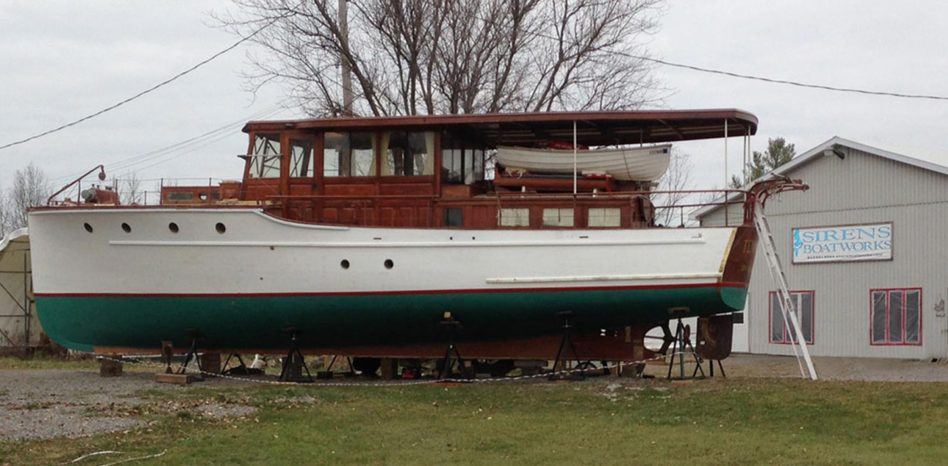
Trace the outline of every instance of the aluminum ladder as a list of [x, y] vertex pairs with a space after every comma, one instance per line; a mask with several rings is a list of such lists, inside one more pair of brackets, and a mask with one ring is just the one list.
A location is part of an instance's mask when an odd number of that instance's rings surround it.
[[[817, 381], [817, 375], [808, 350], [805, 338], [800, 338], [803, 333], [797, 315], [796, 306], [789, 289], [777, 252], [769, 224], [763, 212], [764, 208], [762, 201], [756, 200], [754, 211], [754, 222], [765, 256], [770, 274], [778, 289], [778, 293], [784, 318], [784, 324], [802, 376]], [[806, 371], [804, 371], [804, 362], [806, 366]], [[792, 324], [793, 331], [789, 328]]]

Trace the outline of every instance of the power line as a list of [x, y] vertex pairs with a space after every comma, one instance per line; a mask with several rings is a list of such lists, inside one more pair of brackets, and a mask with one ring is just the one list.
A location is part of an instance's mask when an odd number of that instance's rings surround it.
[[[287, 101], [285, 100], [263, 110], [251, 114], [239, 120], [235, 120], [201, 134], [146, 152], [110, 162], [103, 163], [109, 171], [121, 171], [140, 163], [168, 154], [186, 150], [190, 147], [222, 134], [229, 135], [229, 131], [240, 128], [248, 119], [266, 118], [284, 109], [283, 104]], [[74, 174], [53, 178], [53, 182], [76, 178], [81, 172]]]
[[[867, 95], [896, 97], [900, 98], [948, 101], [948, 96], [924, 94], [912, 94], [889, 91], [877, 91], [854, 88], [817, 84], [751, 75], [716, 69], [708, 68], [685, 64], [644, 56], [627, 53], [622, 51], [609, 49], [609, 52], [636, 59], [673, 67], [706, 73], [776, 84], [781, 84], [799, 87]], [[561, 39], [536, 30], [535, 35], [549, 39], [558, 41]], [[502, 26], [497, 21], [479, 16], [474, 17], [496, 26]], [[573, 46], [580, 45], [574, 42]]]
[[223, 137], [230, 137], [232, 130], [242, 127], [249, 120], [259, 118], [267, 118], [285, 109], [278, 104], [277, 106], [261, 111], [237, 121], [232, 122], [201, 134], [170, 145], [135, 156], [130, 157], [112, 162], [106, 162], [104, 165], [112, 171], [119, 170], [123, 170], [166, 154], [178, 152], [186, 149], [200, 143], [211, 140], [216, 141]]
[[278, 16], [265, 24], [248, 35], [243, 37], [229, 46], [192, 66], [153, 86], [134, 95], [86, 116], [54, 128], [42, 132], [26, 138], [8, 143], [0, 146], [0, 150], [15, 146], [55, 133], [96, 117], [119, 107], [161, 88], [190, 73], [232, 50], [255, 36], [284, 16]]
[[664, 60], [649, 57], [634, 55], [619, 51], [612, 52], [629, 57], [672, 67], [751, 80], [809, 88], [841, 92], [854, 93], [869, 95], [916, 99], [939, 100], [943, 101], [948, 100], [948, 96], [931, 95], [923, 94], [910, 94], [898, 92], [880, 91], [876, 91], [854, 88], [840, 87], [802, 82], [744, 74], [723, 70], [700, 67], [692, 65], [671, 62]]
[[[877, 91], [855, 88], [834, 86], [810, 83], [738, 73], [730, 71], [702, 67], [627, 53], [622, 51], [610, 50], [610, 52], [636, 59], [672, 67], [742, 79], [807, 88], [867, 95], [896, 97], [900, 98], [948, 101], [948, 96], [924, 94], [915, 94], [887, 91]], [[251, 33], [222, 50], [201, 61], [189, 68], [147, 89], [91, 114], [70, 122], [23, 139], [11, 142], [0, 146], [1, 150], [28, 142], [63, 130], [108, 112], [161, 88], [190, 73], [230, 51], [249, 40], [286, 15], [281, 15], [273, 19]], [[560, 40], [552, 36], [537, 32], [539, 36], [554, 40]], [[492, 19], [479, 18], [483, 21], [496, 24]]]

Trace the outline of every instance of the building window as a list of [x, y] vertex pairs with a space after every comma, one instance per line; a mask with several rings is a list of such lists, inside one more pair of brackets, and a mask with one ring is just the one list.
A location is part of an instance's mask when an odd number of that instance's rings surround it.
[[392, 132], [382, 134], [382, 147], [386, 149], [384, 161], [382, 165], [382, 175], [409, 176], [434, 175], [434, 132]]
[[445, 208], [444, 211], [443, 225], [446, 227], [463, 227], [463, 209], [451, 207], [452, 208]]
[[372, 133], [340, 133], [326, 132], [324, 138], [324, 177], [356, 177], [375, 176], [376, 172], [374, 138]]
[[260, 134], [255, 136], [254, 147], [253, 152], [250, 156], [250, 165], [249, 176], [252, 178], [279, 178], [281, 169], [281, 146], [279, 134]]
[[871, 345], [921, 345], [921, 289], [917, 288], [907, 289], [875, 289], [870, 291], [871, 306], [870, 311], [870, 329]]
[[502, 208], [499, 212], [499, 225], [503, 227], [530, 227], [529, 208]]
[[621, 220], [621, 208], [588, 208], [588, 214], [587, 225], [590, 227], [619, 227]]
[[[796, 311], [797, 318], [807, 344], [814, 344], [814, 309], [815, 291], [790, 291]], [[769, 342], [779, 344], [790, 344], [793, 333], [787, 333], [794, 331], [792, 324], [785, 321], [779, 294], [775, 291], [770, 291], [770, 304], [769, 311], [770, 321]]]
[[543, 225], [551, 227], [570, 227], [574, 226], [574, 208], [547, 208], [543, 210]]

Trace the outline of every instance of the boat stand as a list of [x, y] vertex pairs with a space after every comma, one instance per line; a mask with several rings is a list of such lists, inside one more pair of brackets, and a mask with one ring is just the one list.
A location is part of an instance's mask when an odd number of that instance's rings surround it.
[[191, 343], [188, 351], [182, 364], [177, 370], [177, 374], [185, 374], [190, 363], [193, 359], [200, 373], [194, 376], [198, 379], [203, 379], [203, 374], [204, 368], [200, 359], [198, 356], [198, 342], [201, 338], [200, 333], [196, 330], [192, 329], [188, 332], [191, 337]]
[[[280, 381], [284, 381], [300, 383], [310, 383], [314, 381], [312, 376], [305, 362], [304, 357], [299, 348], [298, 343], [298, 330], [294, 328], [288, 328], [287, 330], [290, 334], [290, 348], [286, 356], [283, 360], [281, 371], [279, 378]], [[304, 370], [306, 375], [303, 375]]]
[[[229, 353], [225, 361], [221, 368], [221, 373], [235, 374], [239, 374], [244, 375], [248, 373], [248, 368], [245, 362], [240, 354], [236, 353]], [[228, 368], [230, 361], [235, 358], [239, 364], [232, 368]]]
[[441, 380], [451, 377], [456, 362], [458, 366], [458, 370], [462, 378], [469, 379], [471, 374], [467, 369], [465, 362], [460, 353], [455, 343], [456, 333], [461, 327], [461, 322], [454, 319], [451, 312], [444, 312], [443, 318], [440, 322], [441, 328], [446, 335], [447, 345], [444, 356], [441, 361], [438, 377]]
[[684, 325], [680, 317], [677, 323], [674, 337], [670, 347], [672, 357], [669, 363], [668, 368], [667, 379], [671, 380], [676, 357], [678, 357], [679, 375], [676, 379], [681, 380], [685, 380], [685, 357], [684, 353], [686, 350], [690, 351], [694, 359], [695, 365], [695, 370], [689, 378], [695, 378], [700, 370], [702, 379], [705, 375], [701, 360], [690, 341], [690, 327]]
[[558, 371], [567, 370], [571, 355], [573, 359], [578, 360], [577, 352], [571, 337], [572, 326], [569, 319], [575, 315], [572, 311], [563, 311], [556, 314], [563, 322], [562, 327], [563, 333], [554, 361], [552, 369], [552, 374], [547, 378], [550, 380], [584, 380], [585, 376], [584, 372], [580, 372], [564, 374], [557, 374]]
[[724, 368], [720, 359], [716, 360], [708, 359], [709, 365], [709, 377], [714, 377], [714, 363], [717, 362], [722, 378], [727, 378]]
[[173, 345], [171, 341], [162, 341], [161, 352], [161, 357], [162, 361], [166, 366], [164, 374], [173, 374], [174, 372], [171, 367], [173, 358]]
[[[339, 357], [339, 355], [333, 355], [331, 359], [324, 372], [326, 375], [323, 376], [323, 378], [331, 379], [333, 374], [332, 369], [334, 365]], [[348, 356], [345, 357], [349, 369], [344, 373], [346, 377], [353, 377], [356, 375], [353, 364], [352, 358]], [[320, 378], [320, 372], [317, 373], [317, 378]]]

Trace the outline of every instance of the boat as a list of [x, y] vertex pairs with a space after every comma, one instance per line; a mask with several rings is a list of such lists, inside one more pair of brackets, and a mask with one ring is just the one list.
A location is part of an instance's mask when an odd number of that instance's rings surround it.
[[572, 174], [575, 169], [580, 175], [599, 174], [607, 174], [618, 180], [635, 181], [648, 181], [660, 179], [667, 169], [670, 161], [671, 143], [651, 146], [639, 147], [605, 148], [578, 150], [574, 153], [573, 149], [558, 149], [502, 146], [497, 148], [496, 159], [509, 170], [522, 172]]
[[485, 360], [552, 359], [566, 331], [583, 359], [632, 361], [655, 353], [643, 344], [646, 332], [683, 317], [728, 316], [743, 310], [757, 239], [751, 220], [755, 198], [785, 188], [770, 182], [739, 193], [747, 199], [731, 207], [745, 210], [744, 223], [722, 227], [662, 227], [655, 221], [657, 210], [680, 207], [655, 205], [654, 180], [615, 180], [612, 193], [581, 184], [554, 192], [498, 190], [492, 186], [491, 154], [504, 146], [536, 146], [548, 140], [577, 140], [584, 145], [654, 143], [755, 134], [758, 119], [742, 110], [717, 110], [530, 113], [254, 121], [247, 124], [248, 150], [242, 156], [242, 179], [211, 186], [164, 186], [158, 205], [119, 205], [113, 188], [84, 184], [86, 194], [73, 200], [68, 194], [96, 171], [105, 180], [101, 165], [66, 186], [44, 206], [31, 209], [29, 223], [36, 308], [44, 329], [53, 340], [70, 349], [109, 354], [153, 353], [170, 346], [178, 352], [197, 344], [205, 351], [284, 354], [290, 345], [308, 353], [374, 358], [435, 358], [445, 355], [445, 321], [459, 324], [451, 337], [465, 357]]

